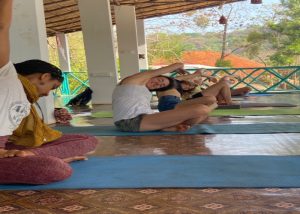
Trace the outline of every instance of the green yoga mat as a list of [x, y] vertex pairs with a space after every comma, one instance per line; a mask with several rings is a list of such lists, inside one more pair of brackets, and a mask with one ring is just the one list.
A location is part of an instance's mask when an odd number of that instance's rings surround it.
[[99, 118], [112, 118], [113, 116], [113, 112], [111, 111], [97, 111], [99, 112], [95, 112], [91, 114], [92, 117]]
[[252, 109], [246, 108], [243, 108], [239, 109], [217, 109], [213, 111], [210, 115], [213, 116], [226, 116], [230, 115], [235, 116], [255, 116], [282, 115], [300, 115], [300, 108], [268, 108], [270, 109], [262, 108], [258, 108]]
[[[259, 116], [278, 115], [300, 115], [300, 108], [268, 108], [270, 109], [262, 108], [253, 109], [245, 108], [247, 109], [241, 108], [243, 109], [217, 109], [213, 111], [210, 115], [213, 116], [226, 116], [230, 115], [235, 116]], [[100, 118], [112, 118], [114, 114], [110, 111], [100, 111], [98, 112], [92, 113], [91, 117]]]

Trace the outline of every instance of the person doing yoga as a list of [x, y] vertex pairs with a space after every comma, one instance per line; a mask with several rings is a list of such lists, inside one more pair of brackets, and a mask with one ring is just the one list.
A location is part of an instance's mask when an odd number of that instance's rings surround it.
[[[175, 78], [169, 77], [170, 81], [174, 82], [174, 87], [172, 88], [161, 90], [156, 90], [159, 100], [158, 105], [158, 109], [160, 112], [168, 110], [174, 109], [176, 105], [182, 102], [182, 100], [189, 100], [191, 103], [193, 99], [203, 98], [204, 100], [208, 96], [212, 96], [216, 98], [219, 105], [230, 105], [234, 104], [231, 98], [230, 81], [229, 77], [224, 77], [218, 82], [216, 78], [205, 75], [204, 76], [201, 69], [192, 74], [188, 74], [179, 76]], [[201, 86], [202, 82], [202, 77], [207, 77], [210, 81], [214, 82], [214, 84], [205, 89], [198, 89], [196, 93], [194, 92], [195, 88]], [[182, 73], [185, 71], [180, 71], [178, 72]]]
[[[181, 80], [186, 80], [195, 84], [191, 86], [190, 85], [189, 93], [185, 93], [183, 97], [185, 100], [185, 97], [188, 98], [188, 95], [193, 95], [214, 84], [218, 82], [218, 79], [214, 76], [209, 75], [205, 74], [206, 70], [204, 69], [200, 69], [198, 70], [192, 74], [185, 70], [179, 70], [177, 73], [180, 75], [175, 77], [176, 79]], [[244, 96], [248, 94], [251, 90], [251, 88], [246, 86], [247, 87], [234, 88], [230, 88], [231, 94], [231, 96]], [[236, 79], [240, 79], [238, 76], [234, 75], [231, 75], [223, 77], [223, 79], [226, 77], [228, 81], [231, 85], [234, 84]], [[211, 84], [203, 84], [203, 78], [207, 78], [207, 79]]]
[[169, 88], [174, 88], [168, 77], [161, 75], [184, 68], [182, 63], [175, 63], [168, 66], [154, 70], [138, 73], [125, 78], [118, 84], [114, 90], [112, 97], [113, 118], [116, 127], [123, 131], [132, 131], [130, 132], [159, 130], [166, 131], [185, 131], [191, 126], [205, 120], [210, 112], [217, 107], [216, 100], [214, 96], [209, 96], [199, 99], [195, 99], [191, 101], [185, 101], [190, 104], [186, 105], [184, 101], [181, 105], [177, 105], [175, 109], [163, 112], [154, 112], [150, 106], [152, 95], [151, 91], [168, 89]]
[[49, 63], [39, 60], [30, 60], [15, 64], [10, 61], [10, 53], [9, 30], [11, 25], [13, 0], [0, 0], [0, 120], [1, 124], [0, 135], [0, 183], [18, 183], [41, 184], [48, 183], [65, 179], [71, 175], [72, 171], [71, 167], [66, 163], [75, 160], [81, 160], [85, 158], [85, 154], [94, 150], [98, 141], [93, 137], [81, 135], [62, 135], [62, 133], [48, 127], [39, 116], [33, 105], [40, 97], [47, 96], [51, 90], [55, 89], [60, 86], [63, 81], [62, 73], [60, 69]]

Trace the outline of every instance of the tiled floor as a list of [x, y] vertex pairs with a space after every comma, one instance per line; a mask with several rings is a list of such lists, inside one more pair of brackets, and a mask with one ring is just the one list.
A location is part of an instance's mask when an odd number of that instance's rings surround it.
[[[247, 214], [296, 213], [300, 213], [300, 188], [280, 189], [282, 188], [258, 189], [200, 189], [116, 189], [78, 190], [24, 191], [0, 191], [0, 213], [17, 213], [24, 214], [35, 213], [51, 213], [114, 214], [134, 214], [138, 213], [155, 214], [208, 214], [212, 213]], [[288, 134], [264, 134], [188, 135], [179, 135], [119, 137], [100, 137], [103, 142], [97, 148], [93, 156], [152, 155], [279, 155], [300, 155], [300, 133], [290, 133]], [[269, 122], [273, 123], [280, 122], [300, 122], [300, 116], [282, 116], [269, 116], [234, 118], [210, 118], [209, 123], [252, 123]], [[76, 126], [89, 125], [112, 125], [111, 118], [102, 119], [89, 117], [89, 109], [74, 109], [75, 113], [88, 112], [84, 114], [77, 114], [71, 124]], [[281, 95], [269, 97], [250, 98], [246, 101], [266, 102], [280, 100], [291, 103], [300, 104], [300, 94], [291, 96]], [[102, 110], [110, 110], [111, 106], [94, 106], [93, 111]]]

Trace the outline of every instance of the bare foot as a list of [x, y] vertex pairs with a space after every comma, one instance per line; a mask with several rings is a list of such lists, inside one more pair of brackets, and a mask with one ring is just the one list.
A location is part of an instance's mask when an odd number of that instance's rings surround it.
[[183, 132], [189, 129], [191, 126], [186, 124], [180, 124], [170, 127], [162, 129], [161, 131], [172, 131], [176, 132], [175, 131], [179, 132]]
[[85, 156], [73, 156], [75, 157], [71, 157], [63, 159], [64, 162], [69, 163], [75, 161], [80, 161], [89, 159]]
[[0, 149], [0, 158], [4, 158], [17, 157], [23, 157], [35, 155], [33, 152], [26, 150], [10, 150]]
[[86, 155], [90, 155], [95, 153], [96, 151], [97, 150], [92, 150], [94, 151], [91, 151], [85, 154]]
[[211, 111], [217, 108], [218, 106], [218, 104], [217, 103], [213, 103], [213, 104], [208, 106], [208, 107]]
[[251, 91], [251, 88], [249, 87], [241, 87], [243, 88], [232, 89], [231, 91], [231, 95], [234, 96], [241, 96], [245, 95]]

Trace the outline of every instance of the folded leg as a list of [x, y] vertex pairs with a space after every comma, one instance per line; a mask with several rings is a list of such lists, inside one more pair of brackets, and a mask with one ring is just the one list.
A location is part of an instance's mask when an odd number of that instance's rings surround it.
[[23, 150], [25, 149], [30, 151], [37, 155], [42, 156], [51, 156], [63, 159], [68, 158], [79, 156], [83, 156], [95, 150], [96, 147], [98, 143], [98, 140], [93, 136], [77, 134], [65, 134], [60, 138], [52, 142], [45, 144], [40, 147], [36, 148], [29, 148], [18, 146], [15, 145], [11, 143], [7, 143], [5, 149], [16, 149]]
[[54, 182], [61, 181], [71, 176], [72, 170], [70, 166], [62, 160], [58, 158], [54, 157], [30, 156], [26, 157], [20, 157], [6, 158], [0, 159], [0, 183], [3, 184], [46, 184]]

